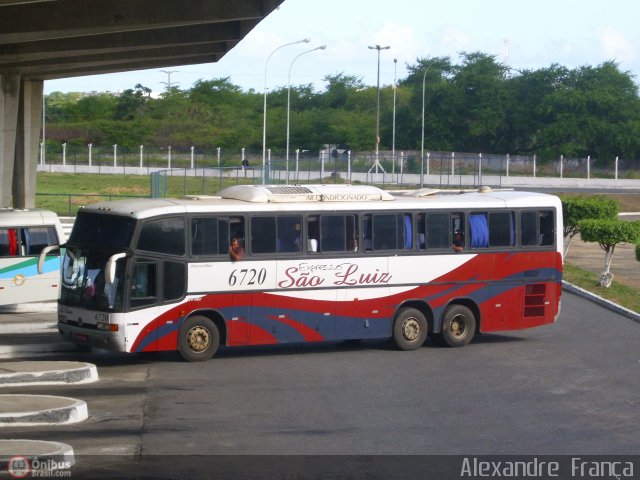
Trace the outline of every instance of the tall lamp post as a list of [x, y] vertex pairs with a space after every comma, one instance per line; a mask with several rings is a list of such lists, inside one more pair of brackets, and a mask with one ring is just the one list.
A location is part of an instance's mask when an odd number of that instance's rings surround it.
[[281, 45], [272, 51], [267, 58], [265, 63], [264, 76], [264, 89], [263, 112], [263, 156], [262, 160], [263, 176], [262, 174], [263, 184], [267, 183], [266, 182], [266, 134], [267, 112], [267, 69], [270, 58], [279, 50], [284, 47], [301, 43], [307, 43], [311, 40], [308, 38], [304, 38], [304, 39], [293, 42], [288, 43]]
[[381, 47], [379, 44], [374, 46], [368, 46], [368, 48], [373, 50], [377, 50], [377, 99], [376, 122], [376, 134], [375, 157], [375, 161], [374, 166], [378, 174], [378, 168], [382, 169], [384, 174], [384, 170], [379, 162], [379, 150], [380, 136], [379, 131], [380, 97], [380, 54], [381, 50], [386, 50], [390, 49], [390, 46]]
[[395, 171], [396, 155], [395, 151], [396, 123], [396, 96], [397, 86], [396, 82], [397, 62], [397, 58], [394, 58], [394, 72], [393, 95], [393, 111], [392, 134], [392, 176], [395, 176]]
[[421, 170], [420, 185], [422, 189], [424, 185], [424, 152], [425, 130], [425, 95], [426, 75], [428, 67], [424, 70], [422, 86], [422, 123], [421, 128], [422, 132], [421, 137]]
[[322, 45], [315, 48], [306, 51], [301, 53], [294, 58], [291, 63], [289, 68], [288, 77], [287, 104], [287, 118], [286, 141], [286, 184], [288, 184], [289, 176], [289, 161], [290, 119], [290, 99], [291, 77], [291, 72], [293, 65], [299, 57], [306, 54], [314, 51], [326, 49], [326, 45]]

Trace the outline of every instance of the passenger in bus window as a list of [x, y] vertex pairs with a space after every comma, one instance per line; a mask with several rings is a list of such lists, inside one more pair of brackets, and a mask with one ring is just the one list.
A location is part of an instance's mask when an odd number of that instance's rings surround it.
[[464, 239], [463, 232], [459, 229], [454, 232], [453, 243], [452, 249], [457, 252], [463, 251], [464, 249]]
[[244, 255], [245, 251], [238, 238], [234, 237], [231, 241], [229, 250], [229, 254], [232, 260], [237, 261], [241, 259]]
[[318, 224], [319, 222], [317, 217], [309, 217], [307, 225], [308, 231], [307, 248], [308, 252], [318, 252], [318, 247], [319, 229]]

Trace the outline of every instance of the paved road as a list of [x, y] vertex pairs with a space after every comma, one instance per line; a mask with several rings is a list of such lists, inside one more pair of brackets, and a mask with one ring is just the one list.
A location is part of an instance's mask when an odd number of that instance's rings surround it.
[[[90, 418], [81, 425], [3, 429], [3, 437], [61, 441], [73, 446], [78, 464], [73, 471], [100, 476], [115, 469], [120, 477], [130, 466], [150, 461], [171, 479], [188, 463], [201, 465], [201, 479], [211, 474], [211, 457], [183, 457], [187, 455], [358, 455], [513, 454], [542, 455], [636, 454], [640, 438], [640, 324], [617, 315], [571, 294], [565, 294], [560, 322], [524, 332], [484, 336], [462, 350], [427, 346], [415, 352], [400, 352], [381, 342], [225, 350], [215, 359], [202, 363], [184, 363], [174, 354], [118, 355], [104, 353], [60, 354], [54, 358], [90, 361], [98, 366], [101, 382], [82, 386], [26, 388], [29, 393], [59, 394], [87, 400]], [[385, 468], [377, 463], [382, 457], [334, 457], [354, 464], [337, 468], [351, 468], [374, 479]], [[248, 457], [216, 457], [220, 471], [251, 465]], [[262, 463], [271, 457], [258, 457]]]

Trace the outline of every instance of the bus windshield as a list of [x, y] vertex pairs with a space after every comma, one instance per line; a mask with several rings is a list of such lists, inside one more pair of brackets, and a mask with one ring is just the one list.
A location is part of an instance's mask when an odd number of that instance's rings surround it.
[[107, 215], [100, 213], [80, 212], [75, 220], [73, 229], [68, 243], [74, 245], [80, 245], [99, 246], [103, 248], [126, 249], [130, 247], [132, 235], [135, 225], [135, 219], [111, 215]]
[[111, 251], [79, 248], [68, 246], [66, 250], [62, 266], [60, 303], [70, 306], [80, 306], [91, 309], [107, 311], [122, 311], [122, 277], [124, 270], [124, 261], [117, 262], [114, 284], [106, 284], [105, 279], [105, 267], [111, 255], [118, 252]]

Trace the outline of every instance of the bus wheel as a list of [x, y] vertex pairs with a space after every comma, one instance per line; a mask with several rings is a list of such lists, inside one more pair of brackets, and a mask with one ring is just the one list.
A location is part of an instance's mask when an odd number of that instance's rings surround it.
[[428, 325], [425, 316], [418, 310], [414, 308], [404, 308], [398, 312], [394, 322], [393, 331], [393, 338], [397, 346], [402, 350], [413, 350], [421, 347], [427, 338], [428, 330]]
[[450, 305], [445, 311], [442, 326], [441, 340], [444, 345], [451, 347], [461, 347], [467, 345], [472, 339], [475, 333], [476, 327], [476, 319], [470, 309], [462, 305]]
[[201, 316], [194, 316], [187, 319], [180, 328], [178, 343], [178, 349], [183, 358], [188, 361], [202, 361], [210, 359], [216, 352], [219, 346], [220, 338], [218, 329], [214, 323], [208, 318]]

